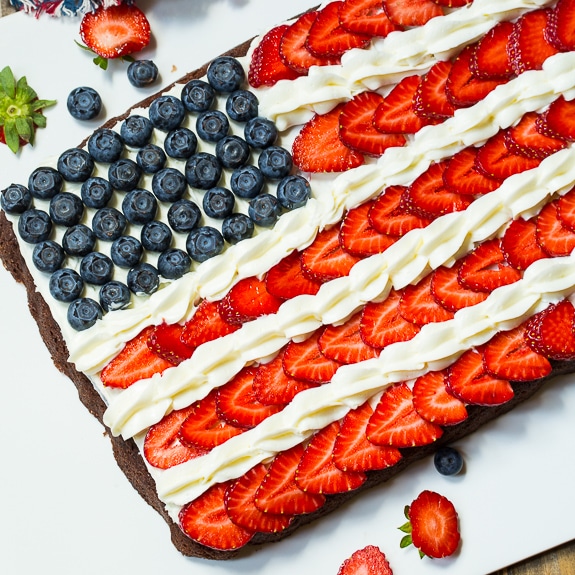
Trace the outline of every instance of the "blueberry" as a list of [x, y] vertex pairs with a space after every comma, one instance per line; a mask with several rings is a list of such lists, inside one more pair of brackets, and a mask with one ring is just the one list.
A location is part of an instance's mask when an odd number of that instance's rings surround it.
[[85, 205], [90, 208], [98, 209], [106, 206], [112, 197], [113, 193], [113, 189], [110, 183], [103, 178], [95, 176], [87, 179], [81, 186], [81, 198]]
[[68, 268], [62, 268], [57, 270], [50, 276], [49, 285], [49, 290], [51, 294], [56, 300], [69, 303], [80, 297], [84, 287], [84, 283], [80, 275], [75, 270]]
[[202, 226], [191, 231], [188, 236], [186, 242], [186, 249], [191, 258], [195, 261], [201, 263], [219, 254], [223, 250], [224, 244], [224, 239], [221, 233], [215, 228], [208, 226]]
[[147, 190], [137, 188], [127, 193], [122, 202], [122, 211], [130, 223], [139, 225], [147, 223], [154, 220], [158, 207], [156, 198], [152, 193]]
[[292, 156], [286, 149], [279, 146], [269, 146], [262, 151], [258, 159], [258, 165], [265, 177], [274, 180], [279, 180], [290, 174], [293, 165]]
[[149, 110], [149, 118], [155, 128], [165, 132], [168, 132], [177, 128], [182, 122], [185, 116], [186, 112], [184, 105], [179, 99], [171, 95], [163, 95], [156, 98], [151, 104]]
[[152, 192], [160, 201], [172, 203], [181, 199], [187, 188], [187, 182], [185, 176], [178, 170], [174, 168], [164, 168], [154, 175], [152, 179]]
[[210, 85], [217, 91], [225, 93], [230, 93], [239, 89], [245, 80], [245, 73], [242, 66], [238, 60], [232, 57], [226, 56], [222, 56], [213, 60], [209, 66], [207, 72], [207, 79]]
[[278, 136], [278, 131], [276, 125], [270, 120], [259, 116], [248, 121], [244, 128], [244, 136], [249, 145], [256, 149], [264, 149], [274, 144]]
[[183, 87], [181, 94], [181, 99], [185, 107], [188, 111], [197, 113], [209, 110], [212, 106], [215, 99], [215, 93], [213, 88], [206, 82], [202, 80], [191, 80]]
[[27, 210], [32, 205], [32, 196], [28, 188], [20, 184], [12, 184], [2, 191], [0, 197], [0, 205], [5, 212], [12, 214], [20, 214]]
[[150, 85], [154, 83], [158, 76], [158, 69], [155, 63], [151, 60], [135, 60], [129, 64], [127, 71], [127, 76], [130, 83], [137, 88], [142, 88]]
[[72, 182], [82, 182], [88, 179], [91, 175], [94, 169], [94, 160], [87, 151], [77, 148], [72, 148], [61, 154], [57, 162], [57, 169], [65, 180]]
[[130, 290], [137, 295], [150, 295], [159, 289], [159, 283], [160, 283], [158, 270], [150, 264], [146, 263], [140, 263], [129, 271], [127, 275], [127, 284]]
[[460, 473], [463, 467], [463, 458], [460, 452], [452, 447], [446, 446], [438, 449], [434, 456], [434, 464], [437, 471], [442, 475], [451, 476]]
[[136, 162], [145, 173], [150, 173], [152, 174], [157, 172], [164, 167], [167, 159], [165, 152], [161, 147], [153, 144], [148, 144], [139, 150], [136, 156]]
[[113, 241], [117, 239], [122, 235], [127, 223], [126, 217], [118, 210], [112, 207], [105, 207], [98, 210], [94, 215], [92, 222], [92, 229], [97, 238], [104, 241]]
[[92, 252], [88, 254], [81, 260], [79, 273], [83, 280], [88, 283], [101, 286], [110, 281], [111, 281], [113, 275], [114, 267], [112, 260], [105, 254], [98, 252]]
[[20, 215], [18, 223], [18, 229], [20, 237], [27, 243], [36, 244], [45, 240], [49, 239], [52, 229], [52, 222], [48, 213], [42, 210], [32, 208], [25, 211]]
[[220, 140], [228, 134], [229, 130], [229, 121], [225, 115], [220, 110], [210, 110], [200, 114], [196, 122], [196, 131], [199, 137], [205, 141], [214, 143]]
[[230, 185], [231, 189], [238, 197], [251, 199], [260, 194], [264, 185], [264, 177], [260, 169], [252, 165], [246, 165], [237, 169], [232, 173]]
[[206, 190], [216, 186], [219, 181], [222, 174], [222, 167], [216, 156], [206, 152], [200, 152], [189, 158], [185, 166], [185, 174], [187, 182], [191, 186], [199, 189]]
[[143, 247], [140, 241], [136, 238], [132, 236], [121, 236], [113, 242], [110, 251], [111, 258], [115, 265], [128, 269], [134, 267], [140, 262], [143, 252]]
[[32, 172], [28, 180], [28, 188], [31, 194], [34, 198], [46, 200], [51, 198], [59, 192], [61, 191], [63, 184], [63, 179], [61, 174], [53, 168], [49, 167], [39, 167]]
[[217, 142], [215, 150], [218, 159], [225, 168], [235, 169], [245, 165], [250, 156], [250, 148], [246, 141], [239, 137], [234, 135], [226, 136]]
[[201, 210], [193, 201], [186, 199], [181, 199], [170, 206], [167, 216], [168, 222], [171, 228], [176, 232], [187, 233], [196, 228], [200, 222], [201, 216]]
[[169, 248], [172, 240], [172, 233], [169, 227], [165, 223], [158, 221], [153, 221], [144, 225], [141, 231], [141, 242], [144, 249], [155, 252], [162, 252]]
[[108, 179], [111, 185], [116, 189], [122, 191], [129, 191], [136, 188], [138, 185], [142, 174], [142, 170], [133, 160], [126, 158], [122, 158], [111, 164], [110, 165], [108, 171]]
[[191, 267], [191, 257], [184, 251], [177, 248], [171, 248], [161, 253], [158, 259], [158, 270], [161, 275], [168, 279], [178, 279], [188, 272]]
[[119, 281], [110, 281], [102, 286], [99, 291], [99, 298], [101, 307], [107, 312], [114, 311], [125, 308], [129, 305], [131, 298], [131, 293], [127, 285]]
[[96, 237], [91, 228], [83, 224], [78, 224], [67, 229], [62, 239], [62, 247], [67, 254], [73, 256], [84, 256], [93, 251], [96, 241]]
[[203, 208], [206, 215], [211, 218], [222, 219], [230, 215], [233, 211], [235, 203], [235, 198], [232, 192], [226, 188], [222, 187], [214, 187], [206, 192], [203, 198]]
[[246, 122], [257, 116], [259, 103], [255, 94], [247, 90], [236, 90], [226, 99], [226, 112], [231, 119], [240, 122]]
[[274, 225], [281, 213], [281, 205], [276, 197], [270, 194], [262, 194], [249, 201], [248, 214], [255, 224], [265, 227], [270, 227]]
[[187, 159], [196, 152], [197, 146], [197, 137], [192, 131], [184, 127], [180, 127], [169, 132], [164, 141], [164, 147], [166, 154], [172, 158], [179, 159]]
[[102, 128], [95, 130], [88, 141], [87, 147], [90, 154], [96, 162], [111, 163], [119, 159], [122, 153], [124, 146], [123, 140], [119, 134], [111, 129]]
[[153, 132], [153, 126], [151, 122], [148, 118], [138, 115], [132, 115], [125, 119], [120, 128], [120, 135], [126, 145], [134, 147], [142, 147], [149, 142]]
[[98, 92], [91, 87], [83, 86], [74, 89], [69, 94], [67, 100], [67, 107], [70, 114], [75, 118], [79, 120], [91, 120], [98, 116], [102, 108], [102, 101]]
[[252, 237], [254, 230], [254, 223], [246, 214], [236, 213], [226, 217], [222, 223], [222, 234], [225, 240], [231, 244], [235, 244], [245, 239]]
[[311, 187], [308, 181], [303, 177], [299, 175], [289, 175], [282, 179], [278, 184], [276, 192], [276, 196], [283, 207], [290, 210], [303, 206], [311, 196]]
[[50, 200], [49, 209], [49, 213], [54, 223], [68, 227], [78, 224], [83, 216], [84, 209], [84, 205], [80, 197], [74, 194], [67, 192], [60, 192]]
[[102, 318], [103, 314], [101, 306], [94, 300], [90, 298], [79, 298], [71, 303], [68, 309], [67, 316], [68, 321], [72, 328], [78, 331], [82, 331], [88, 329], [94, 325], [96, 321]]
[[51, 240], [45, 240], [35, 245], [32, 255], [32, 260], [36, 268], [40, 271], [46, 273], [53, 273], [61, 267], [65, 258], [65, 253], [62, 247], [57, 243]]

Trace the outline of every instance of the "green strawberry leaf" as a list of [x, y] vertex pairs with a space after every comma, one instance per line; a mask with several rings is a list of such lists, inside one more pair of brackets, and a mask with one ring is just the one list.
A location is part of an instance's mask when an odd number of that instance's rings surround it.
[[0, 84], [5, 95], [11, 98], [14, 98], [16, 94], [16, 82], [14, 76], [10, 67], [6, 66], [0, 72]]
[[16, 121], [13, 119], [9, 119], [5, 121], [4, 128], [4, 136], [6, 143], [11, 151], [14, 153], [18, 152], [20, 145], [20, 141], [16, 126]]
[[405, 535], [401, 540], [400, 544], [400, 548], [405, 548], [411, 545], [412, 543], [412, 539], [411, 535]]

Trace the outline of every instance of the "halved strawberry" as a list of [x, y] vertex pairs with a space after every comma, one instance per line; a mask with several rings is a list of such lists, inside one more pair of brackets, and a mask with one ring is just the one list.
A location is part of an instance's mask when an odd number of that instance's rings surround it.
[[422, 26], [432, 18], [443, 15], [443, 10], [432, 0], [383, 0], [384, 10], [391, 21], [398, 26]]
[[401, 297], [401, 292], [392, 290], [384, 301], [380, 302], [371, 302], [366, 305], [363, 310], [360, 325], [360, 333], [363, 340], [369, 345], [376, 348], [381, 349], [393, 343], [412, 339], [420, 330], [419, 326], [404, 319], [399, 312], [399, 304]]
[[558, 201], [554, 201], [547, 204], [538, 215], [536, 219], [536, 239], [539, 246], [548, 254], [552, 256], [568, 256], [575, 248], [575, 232], [564, 226], [558, 212]]
[[362, 338], [360, 332], [360, 325], [362, 316], [362, 312], [357, 312], [354, 316], [341, 325], [336, 326], [330, 325], [325, 327], [318, 341], [319, 348], [323, 355], [328, 358], [343, 364], [351, 364], [375, 358], [379, 355], [379, 350], [366, 344]]
[[521, 218], [511, 222], [501, 239], [501, 248], [506, 261], [512, 267], [520, 271], [524, 270], [534, 262], [547, 256], [544, 250], [539, 246], [536, 236], [536, 224], [534, 220], [525, 220]]
[[446, 386], [446, 371], [434, 371], [426, 374], [417, 378], [413, 387], [413, 403], [416, 410], [420, 416], [429, 421], [438, 425], [454, 425], [462, 422], [468, 417], [467, 410], [464, 403], [449, 392]]
[[293, 142], [292, 149], [293, 162], [302, 172], [343, 172], [361, 165], [365, 162], [363, 154], [346, 147], [339, 137], [339, 117], [344, 104], [340, 104], [326, 114], [317, 114], [308, 122], [304, 126]]
[[385, 12], [381, 0], [345, 0], [340, 8], [339, 15], [339, 20], [342, 27], [349, 32], [371, 36], [385, 37], [391, 32], [398, 28], [390, 21]]
[[256, 47], [253, 52], [248, 71], [248, 79], [249, 83], [252, 87], [271, 86], [283, 79], [292, 80], [297, 78], [300, 74], [291, 68], [285, 65], [280, 55], [280, 46], [283, 35], [289, 26], [285, 24], [274, 28], [267, 33]]
[[531, 112], [524, 115], [517, 125], [510, 128], [505, 132], [506, 142], [508, 149], [514, 153], [533, 158], [542, 159], [562, 149], [567, 145], [565, 140], [543, 134], [538, 127], [538, 123], [539, 113]]
[[573, 188], [568, 192], [557, 200], [557, 215], [563, 226], [570, 230], [575, 232], [575, 188]]
[[374, 126], [374, 115], [378, 107], [385, 99], [378, 92], [366, 91], [355, 96], [342, 107], [340, 118], [340, 138], [345, 145], [361, 153], [377, 157], [381, 156], [388, 147], [402, 147], [406, 141], [404, 135], [387, 133], [382, 132]]
[[513, 389], [507, 380], [494, 377], [486, 372], [481, 352], [475, 349], [470, 349], [462, 355], [448, 368], [446, 382], [448, 392], [467, 404], [491, 406], [505, 403], [514, 397]]
[[226, 384], [217, 389], [216, 398], [216, 408], [218, 415], [233, 426], [251, 428], [256, 426], [268, 417], [281, 410], [281, 405], [263, 405], [256, 397], [253, 386], [254, 378], [257, 368], [252, 365], [243, 369]]
[[417, 115], [428, 121], [441, 121], [454, 115], [455, 108], [447, 96], [446, 89], [446, 83], [452, 67], [452, 63], [448, 61], [439, 61], [432, 66], [428, 72], [424, 75], [420, 84], [415, 94], [414, 103], [414, 110]]
[[215, 549], [228, 551], [238, 549], [247, 544], [253, 537], [255, 532], [236, 525], [229, 517], [225, 505], [225, 495], [230, 483], [228, 482], [214, 485], [196, 499], [183, 507], [179, 514], [179, 522], [182, 529], [190, 538], [205, 546]]
[[448, 160], [446, 169], [443, 173], [443, 180], [447, 191], [472, 196], [482, 195], [493, 191], [500, 187], [502, 180], [490, 177], [479, 171], [476, 166], [478, 149], [474, 147], [468, 147], [457, 153]]
[[306, 493], [299, 488], [295, 481], [295, 473], [305, 449], [301, 443], [285, 451], [278, 453], [272, 461], [267, 473], [256, 491], [254, 502], [257, 508], [266, 513], [294, 515], [311, 513], [322, 507], [325, 502], [325, 496], [321, 494]]
[[149, 338], [154, 329], [154, 325], [143, 329], [136, 337], [126, 343], [124, 347], [115, 358], [110, 361], [100, 373], [100, 379], [105, 386], [119, 388], [126, 388], [139, 380], [149, 378], [175, 365], [173, 363], [153, 352], [148, 345]]
[[153, 328], [148, 340], [148, 345], [153, 352], [176, 365], [192, 356], [195, 348], [189, 346], [182, 342], [181, 337], [184, 330], [184, 326], [180, 324], [168, 324], [164, 322]]
[[373, 410], [370, 404], [367, 402], [356, 409], [350, 411], [342, 420], [340, 430], [333, 448], [333, 462], [340, 469], [344, 471], [366, 471], [386, 468], [396, 464], [402, 457], [400, 450], [394, 447], [376, 445], [367, 440], [366, 431], [369, 420], [373, 414]]
[[304, 274], [301, 263], [301, 255], [299, 251], [294, 251], [284, 258], [269, 270], [265, 277], [266, 286], [266, 290], [272, 295], [279, 298], [288, 299], [304, 294], [315, 295], [321, 286], [321, 282], [311, 279]]
[[295, 473], [295, 481], [298, 487], [307, 493], [324, 494], [333, 494], [345, 492], [356, 489], [366, 481], [366, 473], [353, 471], [343, 471], [335, 466], [332, 455], [333, 450], [340, 428], [340, 423], [336, 421], [315, 433], [307, 445]]
[[510, 78], [513, 74], [513, 68], [507, 48], [511, 34], [514, 28], [513, 22], [504, 21], [497, 24], [481, 39], [476, 43], [472, 54], [470, 66], [473, 73], [477, 78], [485, 79], [498, 78]]
[[443, 307], [449, 311], [455, 312], [461, 309], [475, 305], [483, 301], [488, 297], [489, 293], [471, 290], [463, 286], [459, 280], [459, 270], [461, 266], [461, 259], [450, 268], [442, 266], [432, 272], [430, 289], [435, 300]]
[[338, 575], [393, 575], [392, 570], [383, 552], [377, 546], [369, 545], [356, 551], [348, 558], [343, 562], [338, 571]]
[[181, 339], [184, 344], [190, 347], [196, 347], [208, 341], [211, 341], [229, 334], [239, 329], [240, 325], [233, 325], [225, 321], [222, 317], [219, 311], [219, 303], [206, 300], [202, 300], [198, 306], [192, 318], [186, 322], [181, 335]]
[[297, 342], [291, 341], [286, 347], [283, 354], [283, 368], [288, 376], [315, 384], [321, 384], [329, 382], [341, 364], [324, 356], [321, 351], [318, 342], [323, 330], [319, 330], [307, 339], [301, 342]]
[[527, 344], [525, 338], [525, 325], [521, 325], [509, 331], [498, 332], [482, 349], [483, 360], [487, 371], [495, 377], [503, 378], [509, 381], [530, 381], [547, 376], [551, 371], [551, 366], [547, 358], [531, 349]]
[[429, 275], [414, 285], [409, 285], [404, 288], [399, 304], [399, 312], [405, 320], [421, 326], [426, 324], [446, 321], [453, 318], [453, 313], [438, 303], [433, 294], [431, 288], [432, 275]]
[[575, 140], [575, 100], [566, 100], [562, 95], [550, 104], [549, 108], [540, 116], [540, 122], [550, 131], [552, 135], [571, 141]]
[[368, 440], [378, 445], [391, 445], [399, 448], [426, 445], [434, 442], [442, 436], [443, 432], [441, 427], [422, 418], [416, 411], [413, 405], [413, 395], [411, 389], [404, 383], [398, 383], [392, 385], [385, 390], [368, 423], [366, 432]]
[[167, 469], [199, 456], [204, 455], [206, 451], [196, 446], [191, 446], [183, 444], [179, 438], [180, 427], [193, 409], [189, 407], [179, 410], [174, 410], [157, 423], [150, 427], [145, 437], [143, 449], [144, 456], [151, 466], [161, 469]]
[[575, 50], [575, 23], [574, 19], [575, 11], [575, 2], [572, 0], [559, 0], [554, 9], [550, 12], [550, 16], [548, 21], [548, 25], [546, 29], [547, 37], [552, 44], [562, 51], [570, 51]]

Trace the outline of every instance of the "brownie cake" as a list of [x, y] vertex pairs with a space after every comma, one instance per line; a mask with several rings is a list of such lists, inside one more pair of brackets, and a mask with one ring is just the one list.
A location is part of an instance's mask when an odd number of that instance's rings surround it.
[[399, 2], [383, 2], [381, 10], [350, 0], [323, 5], [237, 48], [97, 129], [87, 141], [34, 171], [28, 182], [3, 185], [0, 250], [6, 268], [27, 287], [31, 311], [57, 366], [76, 383], [84, 404], [109, 429], [116, 459], [136, 489], [169, 522], [175, 546], [185, 554], [224, 560], [254, 545], [278, 540], [446, 444], [465, 436], [537, 392], [551, 376], [570, 372], [575, 357], [572, 250], [575, 246], [573, 140], [573, 38], [564, 22], [574, 3], [516, 0], [430, 1], [404, 15]]

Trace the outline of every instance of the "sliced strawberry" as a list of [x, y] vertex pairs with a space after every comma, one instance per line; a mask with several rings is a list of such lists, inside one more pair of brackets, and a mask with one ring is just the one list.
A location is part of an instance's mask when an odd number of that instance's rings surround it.
[[179, 522], [182, 529], [190, 538], [205, 546], [215, 549], [228, 551], [241, 548], [252, 539], [254, 532], [239, 526], [232, 522], [227, 512], [225, 504], [226, 491], [230, 484], [222, 483], [214, 485], [196, 499], [182, 508], [179, 514]]
[[196, 347], [208, 341], [211, 341], [229, 334], [239, 329], [240, 325], [233, 325], [225, 321], [222, 317], [219, 311], [219, 303], [206, 300], [202, 300], [198, 306], [193, 317], [187, 321], [181, 335], [181, 341], [186, 345], [190, 347]]
[[384, 37], [397, 28], [389, 19], [383, 9], [382, 0], [345, 0], [340, 8], [339, 15], [339, 20], [342, 27], [349, 32], [365, 35], [372, 36]]
[[396, 447], [376, 445], [367, 440], [366, 431], [369, 420], [373, 414], [373, 410], [370, 404], [367, 402], [358, 408], [350, 411], [341, 422], [341, 427], [333, 449], [333, 462], [340, 469], [344, 471], [366, 471], [386, 468], [396, 464], [402, 457], [401, 452]]
[[423, 77], [421, 82], [416, 92], [414, 102], [414, 110], [417, 115], [426, 120], [430, 121], [441, 121], [454, 115], [455, 108], [447, 96], [446, 89], [447, 79], [450, 73], [452, 66], [451, 62], [447, 61], [441, 61], [434, 64], [428, 72]]
[[369, 345], [376, 348], [381, 349], [393, 343], [410, 340], [420, 331], [420, 327], [404, 319], [399, 312], [399, 304], [401, 297], [401, 292], [392, 290], [386, 299], [381, 302], [370, 302], [363, 308], [360, 326], [360, 333], [363, 340]]
[[179, 438], [180, 427], [193, 409], [189, 407], [179, 410], [175, 410], [168, 414], [158, 423], [150, 427], [145, 437], [143, 450], [144, 456], [151, 466], [161, 469], [167, 469], [204, 454], [206, 451], [195, 446], [189, 446], [182, 443]]
[[284, 63], [280, 55], [280, 46], [282, 38], [289, 26], [286, 24], [274, 28], [267, 33], [256, 47], [252, 55], [248, 72], [248, 80], [250, 85], [255, 88], [263, 86], [271, 86], [284, 79], [291, 80], [295, 79], [300, 75]]
[[488, 297], [489, 293], [471, 290], [463, 286], [459, 280], [459, 270], [461, 266], [461, 259], [451, 268], [444, 266], [439, 267], [432, 273], [430, 289], [434, 298], [442, 307], [451, 312], [456, 312], [461, 309], [475, 305], [482, 302]]
[[148, 345], [154, 353], [176, 365], [189, 358], [193, 353], [195, 348], [189, 346], [182, 342], [181, 337], [185, 327], [179, 324], [168, 324], [164, 322], [155, 327], [150, 334], [148, 341]]
[[360, 333], [360, 325], [362, 313], [358, 312], [343, 324], [336, 326], [331, 325], [326, 327], [319, 338], [318, 343], [321, 352], [328, 358], [343, 364], [351, 364], [375, 358], [379, 355], [379, 350], [368, 345], [363, 340]]
[[157, 373], [161, 373], [174, 364], [153, 352], [148, 345], [149, 338], [154, 329], [153, 325], [149, 326], [133, 339], [127, 342], [119, 354], [106, 365], [100, 374], [100, 379], [105, 386], [119, 388], [127, 388], [138, 380], [150, 378]]
[[254, 277], [249, 277], [241, 280], [233, 286], [224, 298], [219, 302], [219, 312], [224, 320], [232, 325], [236, 325], [251, 321], [262, 316], [276, 313], [280, 306], [283, 300], [269, 293], [266, 288], [266, 284], [265, 280]]
[[322, 57], [339, 57], [352, 48], [362, 48], [368, 45], [370, 41], [370, 36], [362, 34], [358, 34], [348, 31], [340, 24], [339, 17], [340, 8], [345, 4], [341, 1], [336, 1], [328, 4], [323, 8], [319, 10], [316, 19], [311, 26], [307, 40], [307, 47], [312, 54]]
[[410, 527], [410, 533], [409, 537], [414, 546], [419, 550], [420, 554], [434, 558], [441, 558], [453, 555], [459, 546], [460, 538], [457, 513], [452, 503], [445, 497], [429, 490], [425, 490], [412, 502], [407, 511]]
[[307, 493], [324, 494], [335, 494], [357, 489], [365, 482], [366, 476], [363, 472], [349, 471], [343, 471], [335, 466], [332, 455], [333, 450], [340, 428], [340, 423], [336, 421], [316, 433], [306, 447], [295, 473], [295, 481], [298, 487]]
[[512, 267], [520, 271], [524, 270], [534, 262], [547, 256], [544, 250], [539, 246], [536, 236], [536, 224], [534, 220], [525, 220], [520, 218], [511, 222], [501, 239], [501, 248], [506, 261]]
[[515, 74], [520, 74], [528, 70], [540, 70], [546, 59], [558, 53], [558, 49], [549, 42], [546, 31], [551, 12], [549, 9], [539, 9], [527, 13], [521, 16], [514, 25], [514, 29], [511, 34], [509, 42], [508, 49]]
[[544, 377], [550, 374], [552, 368], [547, 358], [531, 349], [527, 344], [525, 338], [525, 326], [523, 325], [509, 331], [500, 332], [483, 347], [483, 359], [486, 371], [495, 377], [503, 378], [509, 381], [530, 381]]
[[373, 203], [368, 213], [368, 217], [369, 221], [375, 230], [383, 234], [400, 237], [413, 229], [426, 227], [433, 219], [420, 216], [409, 211], [404, 203], [404, 197], [407, 187], [397, 185], [388, 187]]
[[575, 248], [575, 233], [563, 225], [561, 218], [559, 217], [558, 208], [559, 204], [556, 200], [546, 205], [537, 216], [536, 221], [536, 239], [539, 246], [548, 254], [555, 257], [560, 256], [568, 256]]
[[342, 248], [339, 237], [339, 227], [332, 227], [319, 233], [311, 245], [303, 250], [301, 258], [301, 263], [304, 275], [309, 278], [316, 281], [324, 282], [341, 277], [347, 276], [353, 266], [361, 259], [356, 256], [353, 256]]
[[266, 286], [266, 290], [272, 295], [279, 298], [288, 299], [304, 294], [315, 295], [321, 286], [321, 282], [311, 279], [304, 275], [301, 263], [301, 256], [299, 252], [295, 251], [284, 258], [269, 270], [265, 278]]
[[374, 202], [370, 201], [348, 211], [341, 224], [339, 234], [340, 244], [345, 251], [357, 257], [365, 257], [383, 252], [396, 241], [396, 238], [389, 235], [381, 233], [374, 228], [372, 222], [369, 217]]
[[285, 372], [283, 368], [283, 353], [280, 352], [271, 362], [259, 365], [255, 374], [253, 382], [253, 388], [257, 400], [266, 405], [277, 405], [282, 406], [287, 404], [300, 392], [315, 386], [317, 384], [306, 382], [289, 377]]
[[459, 268], [458, 278], [463, 287], [475, 291], [490, 293], [499, 287], [513, 283], [522, 278], [519, 271], [507, 265], [502, 249], [500, 240], [495, 238], [486, 241], [475, 248], [471, 253], [464, 257]]
[[415, 285], [409, 285], [404, 288], [399, 304], [399, 312], [405, 320], [421, 326], [426, 324], [446, 321], [453, 318], [453, 312], [448, 310], [437, 302], [431, 290], [432, 275], [429, 275]]
[[446, 383], [448, 392], [467, 404], [489, 406], [502, 404], [512, 399], [514, 395], [513, 389], [507, 380], [494, 377], [486, 372], [482, 354], [477, 349], [471, 349], [463, 354], [459, 359], [448, 368]]
[[548, 40], [561, 51], [570, 51], [575, 50], [575, 23], [574, 19], [575, 13], [575, 2], [572, 0], [559, 0], [556, 5], [554, 10], [551, 11], [546, 29]]
[[439, 425], [453, 425], [463, 422], [468, 416], [467, 411], [464, 403], [449, 392], [446, 386], [446, 372], [442, 371], [430, 372], [417, 378], [413, 387], [413, 404], [418, 414], [426, 420]]
[[339, 136], [339, 117], [344, 104], [340, 104], [326, 114], [317, 114], [308, 122], [304, 126], [296, 137], [292, 146], [293, 163], [303, 172], [343, 172], [361, 165], [365, 162], [363, 154], [350, 149], [341, 140]]
[[267, 467], [263, 464], [258, 464], [241, 477], [229, 485], [226, 491], [224, 501], [226, 510], [229, 517], [235, 524], [250, 531], [265, 533], [277, 533], [286, 529], [293, 522], [293, 516], [268, 513], [261, 512], [255, 505], [255, 496], [256, 492], [267, 473]]
[[514, 25], [508, 21], [504, 21], [497, 24], [480, 40], [475, 45], [472, 55], [470, 64], [472, 72], [476, 77], [481, 79], [504, 78], [510, 78], [514, 73], [510, 55], [509, 54], [507, 48]]
[[348, 558], [341, 565], [337, 575], [393, 575], [392, 570], [383, 552], [377, 546], [369, 545], [365, 547], [357, 550]]
[[539, 115], [533, 111], [524, 115], [518, 124], [505, 131], [507, 148], [514, 153], [528, 157], [536, 158], [541, 160], [554, 153], [562, 149], [566, 146], [566, 141], [562, 139], [546, 135], [540, 132], [538, 128], [538, 121]]
[[319, 57], [311, 53], [307, 47], [307, 40], [310, 29], [318, 15], [317, 11], [311, 11], [303, 14], [285, 30], [281, 40], [279, 49], [280, 57], [285, 65], [292, 69], [300, 75], [306, 75], [311, 66], [321, 66], [339, 63], [339, 58], [329, 57]]
[[393, 134], [381, 132], [374, 126], [374, 114], [378, 107], [385, 99], [378, 92], [367, 91], [359, 94], [343, 105], [340, 117], [340, 138], [345, 145], [361, 153], [376, 157], [381, 156], [388, 147], [402, 147], [406, 141], [402, 134]]
[[149, 44], [151, 35], [150, 24], [144, 13], [133, 4], [121, 4], [105, 8], [101, 6], [95, 10], [84, 15], [80, 25], [80, 36], [87, 47], [104, 59], [112, 59], [127, 56], [143, 49]]
[[575, 187], [559, 198], [557, 202], [557, 215], [564, 227], [575, 232]]
[[373, 118], [373, 123], [376, 129], [384, 133], [401, 134], [414, 134], [430, 122], [415, 113], [414, 104], [415, 96], [419, 88], [422, 78], [418, 75], [414, 75], [403, 78], [389, 93], [375, 111]]
[[447, 191], [472, 196], [482, 195], [491, 192], [500, 187], [502, 180], [489, 177], [479, 171], [476, 166], [478, 149], [470, 146], [457, 153], [447, 162], [447, 166], [443, 174], [443, 180]]
[[551, 103], [549, 107], [540, 117], [540, 122], [550, 131], [551, 135], [571, 141], [575, 140], [575, 100], [567, 100], [562, 96]]
[[432, 0], [383, 0], [384, 10], [391, 21], [398, 26], [422, 26], [431, 19], [443, 15], [443, 10]]
[[319, 330], [307, 339], [301, 342], [297, 342], [291, 341], [286, 347], [283, 356], [283, 368], [288, 376], [314, 384], [321, 384], [329, 382], [341, 364], [324, 356], [320, 350], [318, 342], [322, 332], [323, 331]]
[[256, 426], [268, 417], [281, 410], [281, 405], [263, 405], [256, 397], [253, 386], [254, 378], [257, 368], [250, 366], [243, 369], [227, 383], [218, 389], [216, 395], [216, 408], [218, 415], [233, 426], [251, 428]]
[[306, 493], [299, 488], [295, 481], [295, 474], [304, 452], [304, 445], [298, 444], [290, 449], [279, 453], [273, 460], [260, 486], [256, 491], [254, 500], [256, 507], [265, 513], [295, 515], [311, 513], [322, 507], [325, 501], [325, 496], [321, 494]]
[[550, 359], [561, 360], [572, 360], [575, 356], [575, 308], [569, 300], [563, 300], [556, 304], [552, 304], [543, 311], [534, 316], [527, 322], [525, 336], [527, 344], [536, 352]]
[[440, 6], [451, 8], [454, 7], [460, 7], [464, 6], [473, 2], [473, 0], [433, 0], [434, 2]]

